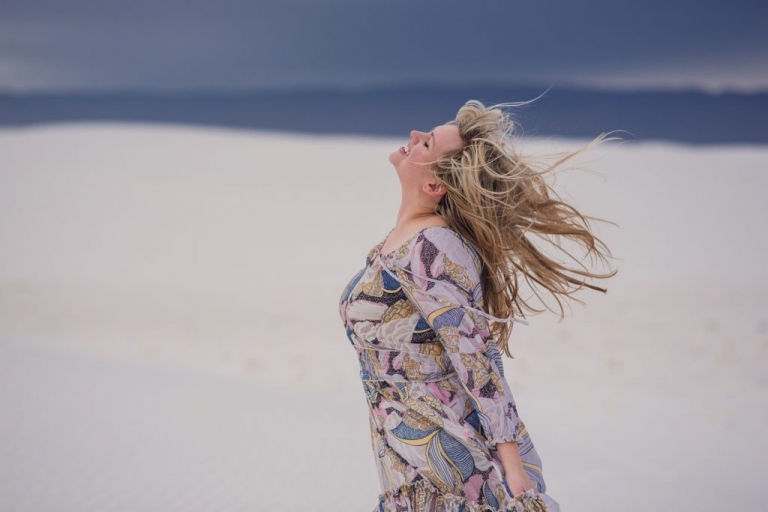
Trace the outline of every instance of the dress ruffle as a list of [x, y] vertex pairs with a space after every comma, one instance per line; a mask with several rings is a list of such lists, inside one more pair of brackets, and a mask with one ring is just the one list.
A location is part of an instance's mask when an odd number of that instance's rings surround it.
[[496, 508], [488, 504], [483, 505], [467, 500], [461, 496], [452, 494], [445, 494], [425, 479], [421, 479], [387, 491], [379, 495], [379, 504], [372, 512], [560, 512], [559, 505], [550, 498], [542, 493], [537, 493], [533, 488], [513, 497], [506, 494], [503, 502]]
[[517, 432], [507, 434], [503, 434], [495, 436], [489, 440], [489, 444], [493, 447], [499, 443], [510, 442], [514, 442], [520, 444], [524, 443], [525, 441], [521, 435]]

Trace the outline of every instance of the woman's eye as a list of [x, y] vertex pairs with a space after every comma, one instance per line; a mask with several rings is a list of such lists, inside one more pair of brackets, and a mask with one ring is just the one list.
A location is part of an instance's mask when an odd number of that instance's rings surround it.
[[429, 146], [427, 142], [424, 143], [424, 144], [427, 149], [429, 148]]

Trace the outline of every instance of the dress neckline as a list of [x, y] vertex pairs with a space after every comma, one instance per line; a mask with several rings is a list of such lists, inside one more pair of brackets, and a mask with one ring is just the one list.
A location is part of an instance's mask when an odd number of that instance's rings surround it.
[[419, 230], [398, 247], [393, 250], [383, 254], [380, 252], [387, 240], [389, 236], [394, 230], [394, 227], [375, 248], [375, 254], [374, 259], [377, 255], [383, 258], [390, 258], [405, 247], [409, 246], [416, 238], [428, 229], [437, 228], [449, 229], [449, 230], [453, 231], [450, 226], [440, 225], [434, 225], [432, 226], [428, 226]]

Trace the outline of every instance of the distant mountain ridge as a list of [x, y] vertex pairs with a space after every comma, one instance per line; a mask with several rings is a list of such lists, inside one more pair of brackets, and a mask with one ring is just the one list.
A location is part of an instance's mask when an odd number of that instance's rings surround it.
[[527, 101], [539, 97], [534, 103], [508, 110], [520, 124], [523, 136], [551, 136], [591, 138], [603, 132], [624, 130], [616, 134], [626, 140], [662, 140], [697, 144], [726, 143], [768, 143], [768, 93], [734, 93], [712, 94], [695, 91], [614, 91], [567, 88], [520, 86], [472, 86], [454, 87], [413, 86], [354, 90], [346, 89], [287, 90], [283, 91], [230, 93], [204, 92], [155, 93], [151, 92], [18, 93], [0, 92], [0, 127], [25, 126], [48, 122], [91, 121], [140, 121], [222, 126], [309, 133], [404, 136], [412, 129], [425, 130], [452, 119], [460, 106], [469, 99], [477, 99], [487, 104]]

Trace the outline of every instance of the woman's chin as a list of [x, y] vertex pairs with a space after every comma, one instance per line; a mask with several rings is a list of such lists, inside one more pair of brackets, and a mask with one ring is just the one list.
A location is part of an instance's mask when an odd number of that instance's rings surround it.
[[393, 163], [397, 161], [401, 161], [405, 159], [407, 157], [399, 149], [390, 153], [389, 158]]

